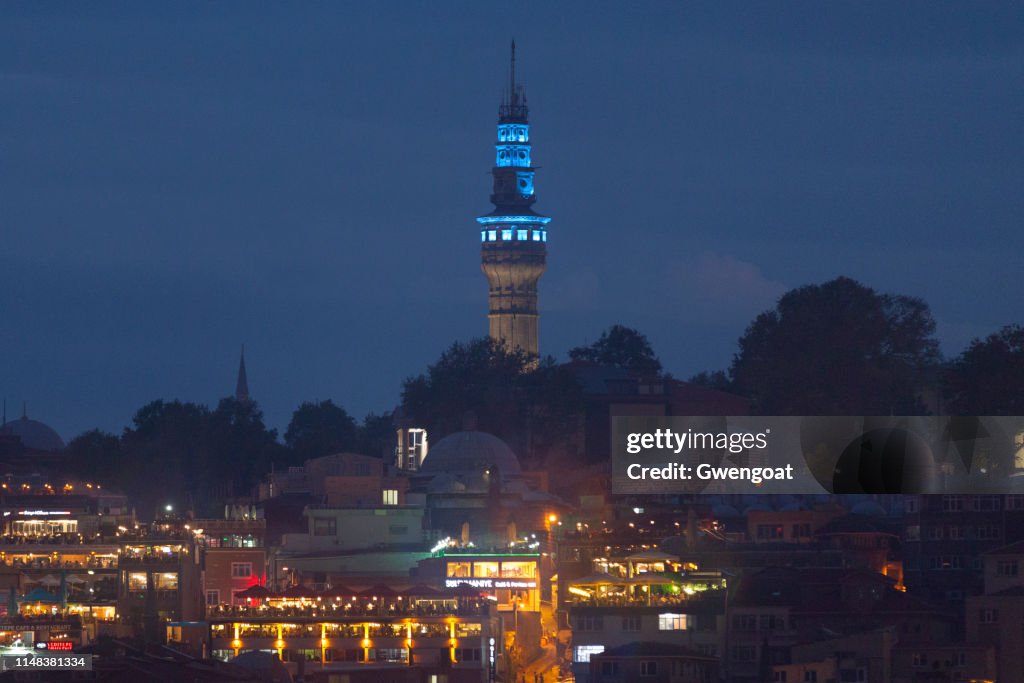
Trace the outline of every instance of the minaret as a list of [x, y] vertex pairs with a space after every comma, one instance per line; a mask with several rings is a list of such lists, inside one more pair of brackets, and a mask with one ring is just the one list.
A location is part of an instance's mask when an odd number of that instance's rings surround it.
[[531, 164], [531, 148], [529, 136], [528, 109], [524, 90], [516, 81], [516, 62], [514, 40], [511, 46], [511, 61], [508, 90], [499, 107], [495, 166], [492, 171], [493, 191], [490, 200], [495, 207], [493, 212], [476, 220], [481, 226], [481, 268], [489, 281], [489, 334], [491, 338], [506, 345], [509, 350], [520, 350], [532, 355], [539, 355], [538, 330], [538, 282], [546, 267], [547, 225], [551, 219], [534, 212], [531, 207], [535, 201], [534, 188], [534, 168]]
[[250, 400], [245, 363], [244, 350], [244, 344], [241, 351], [240, 362], [236, 384], [235, 397], [236, 401], [240, 403], [248, 403]]

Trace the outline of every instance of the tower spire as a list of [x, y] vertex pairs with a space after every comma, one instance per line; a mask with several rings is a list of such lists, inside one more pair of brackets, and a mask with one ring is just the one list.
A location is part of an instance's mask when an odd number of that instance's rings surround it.
[[516, 54], [516, 46], [514, 38], [511, 42], [510, 76], [510, 88], [509, 88], [511, 104], [516, 104], [517, 96], [515, 80]]
[[249, 390], [247, 380], [244, 351], [244, 343], [241, 349], [240, 361], [236, 385], [235, 396], [236, 400], [240, 403], [247, 403], [250, 401]]

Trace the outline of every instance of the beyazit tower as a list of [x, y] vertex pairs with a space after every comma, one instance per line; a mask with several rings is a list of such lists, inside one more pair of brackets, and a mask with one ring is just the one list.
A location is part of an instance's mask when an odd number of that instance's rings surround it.
[[532, 165], [527, 103], [523, 87], [516, 83], [514, 40], [511, 47], [510, 80], [508, 90], [499, 108], [495, 166], [492, 171], [494, 188], [489, 201], [496, 207], [493, 212], [476, 220], [481, 226], [481, 268], [489, 283], [489, 333], [491, 338], [504, 344], [510, 350], [518, 350], [539, 356], [538, 329], [538, 282], [546, 267], [547, 225], [551, 219], [534, 212], [531, 208], [535, 201], [534, 184], [535, 169]]

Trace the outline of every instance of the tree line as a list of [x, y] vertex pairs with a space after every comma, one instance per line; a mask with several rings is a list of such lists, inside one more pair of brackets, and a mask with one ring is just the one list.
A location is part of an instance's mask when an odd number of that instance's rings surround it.
[[[348, 450], [385, 458], [393, 451], [396, 420], [427, 428], [432, 442], [471, 423], [506, 440], [520, 454], [572, 450], [571, 436], [581, 428], [586, 398], [573, 369], [581, 363], [617, 367], [639, 376], [670, 379], [645, 334], [616, 324], [593, 343], [568, 350], [570, 364], [560, 363], [551, 357], [535, 358], [504, 348], [487, 338], [454, 343], [421, 373], [403, 381], [399, 414], [368, 415], [360, 422], [331, 400], [302, 403], [295, 411], [283, 436], [266, 426], [258, 404], [225, 398], [213, 408], [190, 402], [156, 400], [140, 408], [120, 436], [93, 430], [72, 439], [67, 449], [83, 476], [116, 486], [142, 501], [172, 498], [193, 509], [231, 495], [247, 496], [272, 467], [285, 468], [327, 454]], [[841, 277], [822, 284], [796, 288], [781, 296], [775, 307], [758, 315], [743, 332], [728, 368], [695, 374], [689, 382], [747, 397], [754, 413], [773, 415], [969, 414], [986, 415], [1021, 414], [1024, 404], [1024, 329], [1014, 324], [972, 341], [962, 353], [948, 360], [941, 354], [929, 305], [919, 298], [878, 292], [852, 279]]]

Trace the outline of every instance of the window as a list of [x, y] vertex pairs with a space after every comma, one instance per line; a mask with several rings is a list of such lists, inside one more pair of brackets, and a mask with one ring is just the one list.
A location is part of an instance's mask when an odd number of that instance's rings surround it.
[[472, 574], [472, 563], [468, 562], [449, 562], [447, 565], [447, 576], [457, 578], [469, 578]]
[[618, 676], [620, 672], [619, 662], [612, 662], [606, 661], [602, 662], [601, 671], [602, 676], [610, 677], [611, 676]]
[[737, 631], [746, 632], [751, 632], [756, 630], [757, 626], [757, 619], [756, 615], [748, 614], [742, 614], [733, 616], [733, 629]]
[[809, 523], [802, 523], [792, 525], [792, 536], [795, 538], [806, 538], [811, 536], [811, 527]]
[[930, 527], [926, 527], [928, 532], [928, 540], [941, 540], [944, 538], [943, 527], [939, 526], [934, 526]]
[[231, 564], [232, 578], [248, 578], [252, 576], [252, 562], [236, 562]]
[[963, 511], [963, 500], [962, 496], [947, 495], [942, 497], [942, 509], [946, 512], [959, 512]]
[[736, 662], [751, 662], [756, 660], [756, 649], [752, 646], [737, 646], [732, 648], [732, 660]]
[[641, 620], [639, 616], [626, 616], [622, 618], [622, 632], [637, 632], [641, 630]]
[[817, 672], [813, 670], [809, 671], [805, 671], [803, 679], [805, 683], [816, 683], [818, 679], [817, 678]]
[[907, 513], [916, 513], [918, 510], [918, 499], [912, 497], [906, 499], [905, 504], [905, 509]]
[[153, 576], [156, 590], [163, 591], [178, 590], [178, 574], [174, 572], [163, 572], [161, 573], [155, 573]]
[[408, 525], [389, 525], [389, 534], [393, 536], [405, 536], [408, 532]]
[[546, 231], [542, 231], [542, 241], [545, 242], [547, 241], [546, 236]]
[[398, 505], [398, 489], [384, 489], [383, 492], [383, 505]]
[[486, 241], [486, 231], [481, 231], [481, 241], [484, 242]]
[[996, 566], [996, 575], [1002, 577], [1017, 577], [1019, 572], [1018, 560], [998, 560]]
[[640, 663], [640, 675], [650, 677], [658, 675], [657, 661], [644, 661]]
[[999, 511], [1001, 501], [1000, 496], [990, 495], [985, 495], [983, 496], [978, 496], [975, 501], [976, 509], [979, 511]]
[[540, 241], [541, 239], [541, 232], [538, 230], [533, 230], [532, 233], [532, 237], [533, 241]]
[[128, 575], [128, 589], [130, 592], [145, 591], [147, 588], [147, 576], [145, 572], [130, 572]]
[[761, 631], [780, 630], [785, 628], [785, 620], [783, 616], [771, 614], [765, 614], [760, 616], [759, 622]]
[[686, 630], [687, 626], [687, 616], [682, 614], [665, 613], [659, 615], [659, 631], [680, 630]]
[[997, 526], [988, 525], [990, 526], [982, 526], [977, 528], [977, 536], [978, 540], [998, 540], [1001, 536], [1001, 529]]
[[787, 683], [787, 671], [774, 671], [773, 674], [773, 683]]
[[219, 590], [206, 590], [206, 606], [216, 606], [220, 604], [219, 595]]
[[953, 658], [953, 662], [954, 666], [959, 667], [966, 667], [966, 652], [961, 651], [954, 654]]
[[604, 628], [602, 616], [578, 616], [575, 618], [576, 624], [576, 630], [581, 632], [596, 631], [603, 631]]
[[925, 653], [914, 653], [912, 657], [912, 665], [919, 668], [927, 666], [927, 657]]
[[517, 241], [527, 241], [528, 239], [529, 231], [526, 229], [517, 229]]
[[994, 608], [983, 608], [979, 610], [979, 622], [986, 624], [999, 623], [999, 610]]
[[336, 536], [336, 518], [314, 518], [313, 523], [314, 526], [313, 531], [314, 536]]
[[1007, 495], [1005, 501], [1006, 510], [1019, 511], [1024, 509], [1024, 495]]
[[492, 241], [492, 242], [497, 240], [497, 231], [495, 230], [489, 230], [488, 233], [488, 241]]
[[966, 528], [961, 526], [950, 526], [949, 529], [949, 540], [966, 540]]
[[867, 683], [867, 670], [864, 668], [859, 668], [855, 669], [840, 669], [839, 674], [839, 681], [842, 683]]
[[473, 576], [477, 578], [496, 578], [500, 576], [499, 569], [499, 563], [495, 562], [475, 562], [474, 567]]
[[512, 229], [503, 229], [501, 232], [501, 239], [504, 241], [512, 241]]
[[781, 525], [758, 525], [756, 532], [757, 538], [762, 540], [779, 539], [784, 537], [783, 528]]
[[955, 570], [962, 569], [962, 556], [936, 556], [929, 559], [929, 567], [933, 570]]
[[574, 662], [581, 663], [589, 663], [591, 656], [603, 653], [605, 649], [603, 645], [579, 645], [574, 647]]
[[920, 525], [907, 525], [905, 533], [905, 540], [910, 541], [920, 541]]
[[481, 648], [459, 648], [457, 656], [457, 662], [463, 662], [480, 661], [481, 657]]

